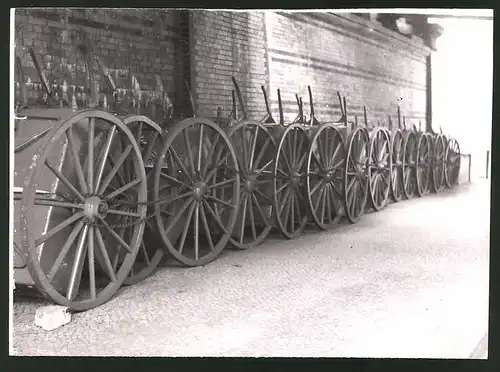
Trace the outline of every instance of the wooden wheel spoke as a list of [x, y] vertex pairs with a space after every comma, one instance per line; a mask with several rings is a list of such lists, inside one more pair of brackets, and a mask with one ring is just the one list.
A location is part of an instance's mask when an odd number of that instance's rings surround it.
[[89, 225], [84, 225], [83, 230], [80, 234], [77, 245], [77, 249], [70, 276], [68, 284], [66, 297], [71, 301], [76, 298], [79, 290], [85, 257], [87, 248], [86, 242], [88, 234]]
[[285, 206], [286, 206], [286, 202], [288, 199], [291, 192], [291, 189], [289, 188], [287, 188], [286, 192], [283, 198], [281, 203], [280, 204], [278, 215], [281, 216], [281, 215], [283, 211]]
[[273, 160], [268, 161], [263, 167], [262, 167], [258, 169], [256, 169], [256, 172], [260, 174], [264, 173], [266, 169], [267, 168], [273, 164]]
[[145, 261], [147, 267], [148, 266], [150, 265], [150, 258], [148, 253], [147, 248], [143, 240], [142, 240], [140, 244], [140, 251], [141, 251], [146, 262]]
[[249, 165], [249, 159], [248, 155], [247, 144], [246, 142], [247, 140], [245, 131], [246, 127], [244, 124], [240, 129], [241, 146], [242, 156], [241, 160], [242, 164], [242, 169], [244, 172], [248, 169]]
[[129, 189], [133, 187], [141, 182], [141, 180], [142, 179], [138, 178], [134, 180], [121, 187], [113, 192], [106, 196], [106, 199], [110, 200], [123, 193]]
[[62, 230], [83, 217], [85, 212], [81, 211], [76, 213], [67, 219], [58, 224], [35, 241], [35, 247], [36, 247], [43, 243]]
[[99, 217], [100, 222], [104, 225], [104, 227], [117, 242], [129, 253], [130, 253], [134, 252], [127, 242], [125, 242], [121, 236], [114, 231], [112, 227], [102, 218]]
[[277, 173], [280, 173], [282, 177], [288, 178], [290, 176], [278, 167], [277, 168]]
[[204, 127], [204, 125], [200, 125], [199, 139], [198, 144], [198, 152], [196, 168], [196, 172], [200, 173], [202, 168], [201, 166], [202, 164], [203, 141]]
[[215, 253], [215, 249], [210, 232], [209, 226], [207, 220], [203, 203], [199, 204], [199, 205], [201, 216], [201, 218], [205, 234], [206, 237], [211, 251]]
[[34, 203], [34, 205], [53, 207], [57, 207], [73, 209], [84, 209], [84, 204], [78, 204], [66, 202], [63, 202], [56, 200], [48, 198], [35, 198]]
[[72, 192], [74, 196], [78, 198], [78, 199], [83, 202], [86, 200], [83, 196], [73, 185], [61, 172], [54, 167], [48, 163], [48, 160], [45, 160], [45, 164], [54, 175]]
[[188, 192], [181, 194], [179, 194], [173, 197], [166, 197], [165, 199], [161, 199], [155, 202], [158, 203], [156, 204], [162, 205], [166, 203], [172, 203], [176, 201], [184, 198], [193, 195], [193, 191], [188, 191]]
[[280, 155], [279, 159], [283, 159], [284, 162], [289, 172], [289, 174], [291, 174], [293, 173], [292, 168], [290, 165], [288, 160], [283, 151], [280, 154]]
[[272, 203], [271, 199], [260, 190], [257, 188], [253, 190], [258, 194], [270, 204], [272, 204]]
[[210, 206], [206, 200], [203, 200], [204, 209], [205, 207], [209, 212], [212, 217], [213, 221], [215, 221], [215, 222], [222, 231], [225, 234], [229, 234], [226, 228], [223, 224], [219, 217], [215, 212]]
[[326, 208], [327, 218], [329, 223], [332, 223], [332, 207], [331, 205], [333, 201], [332, 202], [331, 195], [331, 189], [330, 184], [327, 184], [326, 187], [327, 191], [325, 193], [326, 195], [325, 200], [326, 198]]
[[[102, 195], [106, 190], [124, 162], [133, 148], [133, 144], [129, 144], [125, 150], [121, 153], [119, 157], [113, 165], [112, 168], [103, 181], [101, 185], [97, 185], [96, 190], [98, 190], [98, 195]], [[125, 181], [122, 176], [123, 184]], [[103, 163], [107, 159], [103, 159]]]
[[252, 140], [252, 146], [251, 144], [250, 154], [249, 169], [252, 170], [254, 169], [254, 160], [257, 143], [258, 136], [259, 132], [259, 127], [260, 126], [256, 125]]
[[247, 201], [248, 197], [248, 193], [245, 193], [241, 201], [241, 204], [243, 208], [242, 210], [241, 221], [241, 226], [239, 240], [240, 238], [240, 244], [244, 243], [243, 242], [245, 229], [246, 225], [245, 226], [247, 211], [247, 205], [248, 205]]
[[185, 149], [187, 154], [188, 164], [189, 167], [191, 171], [191, 174], [195, 174], [196, 170], [194, 163], [194, 161], [192, 151], [192, 147], [189, 137], [188, 129], [182, 131], [184, 139]]
[[313, 152], [312, 156], [312, 160], [314, 160], [310, 163], [315, 163], [318, 167], [321, 173], [326, 173], [326, 169], [324, 165], [322, 164], [321, 163], [320, 159], [318, 159], [318, 156]]
[[303, 153], [303, 154], [298, 163], [297, 170], [298, 171], [302, 170], [307, 157], [307, 153]]
[[184, 163], [180, 158], [175, 149], [171, 146], [168, 151], [172, 154], [174, 160], [180, 168], [181, 172], [190, 180], [192, 179], [191, 174], [187, 169]]
[[210, 185], [210, 188], [213, 189], [221, 187], [226, 186], [229, 184], [233, 183], [237, 181], [237, 178], [235, 177], [233, 178], [227, 179], [223, 181]]
[[269, 222], [266, 215], [262, 209], [262, 208], [256, 196], [252, 193], [251, 195], [254, 203], [266, 226], [269, 226]]
[[252, 235], [254, 242], [257, 238], [257, 233], [256, 229], [254, 212], [253, 208], [253, 204], [252, 195], [254, 194], [249, 194], [249, 196], [247, 199], [249, 213], [250, 223], [252, 234]]
[[319, 195], [314, 206], [314, 211], [317, 215], [318, 211], [318, 209], [321, 201], [324, 199], [324, 195], [325, 189], [323, 186]]
[[95, 243], [94, 234], [94, 226], [90, 226], [88, 234], [88, 263], [89, 277], [90, 295], [92, 300], [96, 300], [96, 284], [95, 263], [95, 250], [94, 241]]
[[104, 261], [104, 265], [108, 276], [112, 282], [116, 281], [115, 271], [113, 269], [110, 258], [103, 239], [102, 234], [99, 228], [95, 228], [95, 234], [97, 242], [97, 245]]
[[195, 255], [195, 260], [199, 260], [199, 203], [196, 203], [195, 211], [194, 226], [194, 237], [195, 243], [194, 241]]
[[256, 165], [260, 164], [261, 160], [265, 153], [265, 151], [270, 143], [271, 143], [271, 139], [269, 136], [265, 141], [261, 148], [257, 157], [254, 164]]
[[207, 195], [206, 197], [214, 202], [218, 204], [221, 204], [234, 209], [235, 207], [234, 205], [226, 201], [220, 199], [212, 195]]
[[86, 182], [83, 171], [83, 169], [75, 144], [72, 127], [69, 127], [67, 131], [66, 130], [66, 134], [68, 141], [68, 145], [70, 149], [72, 156], [73, 162], [80, 186], [80, 190], [85, 194], [88, 194], [88, 190]]
[[189, 230], [189, 226], [190, 226], [195, 207], [196, 207], [196, 202], [192, 201], [189, 207], [187, 217], [184, 224], [183, 230], [179, 244], [178, 251], [181, 255], [183, 250], [186, 237]]
[[111, 214], [125, 216], [139, 218], [141, 218], [141, 216], [139, 213], [127, 211], [126, 210], [122, 211], [123, 210], [108, 209], [106, 213]]
[[168, 234], [173, 227], [175, 226], [182, 215], [191, 204], [193, 202], [194, 198], [192, 195], [188, 200], [185, 201], [181, 208], [177, 211], [172, 219], [168, 224], [165, 229], [165, 233]]
[[290, 218], [290, 225], [291, 231], [294, 231], [295, 223], [295, 202], [296, 198], [295, 193], [295, 189], [291, 194], [290, 206], [289, 210], [291, 215]]
[[[104, 170], [109, 154], [111, 147], [112, 142], [116, 135], [117, 127], [113, 126], [109, 132], [107, 137], [105, 143], [103, 150], [99, 157], [100, 158], [100, 162], [98, 166], [97, 171], [96, 177], [94, 190], [96, 191], [100, 189], [100, 185], [102, 178]], [[89, 164], [91, 162], [89, 158]]]
[[325, 182], [324, 179], [320, 179], [318, 183], [312, 188], [311, 192], [311, 196], [315, 194], [316, 192], [324, 183]]
[[88, 158], [87, 167], [88, 165], [87, 174], [87, 184], [89, 193], [92, 194], [94, 191], [93, 187], [94, 183], [94, 145], [95, 123], [95, 118], [90, 118], [89, 121], [88, 144]]
[[337, 142], [337, 146], [336, 146], [333, 154], [330, 158], [330, 160], [328, 166], [328, 167], [335, 168], [339, 166], [337, 165], [344, 162], [344, 158], [342, 158], [335, 164], [334, 165], [334, 160], [337, 159], [338, 154], [341, 150], [342, 142], [338, 141], [340, 142]]
[[290, 186], [290, 181], [286, 181], [276, 190], [276, 194], [280, 193], [282, 191], [289, 186]]
[[213, 159], [213, 156], [215, 152], [217, 145], [222, 137], [221, 136], [218, 132], [216, 135], [218, 135], [217, 136], [211, 146], [206, 158], [207, 160], [201, 173], [204, 178], [210, 164], [210, 160]]
[[62, 263], [66, 257], [71, 247], [84, 225], [83, 220], [80, 220], [73, 228], [72, 232], [70, 233], [65, 242], [54, 262], [47, 276], [50, 283], [54, 279], [55, 275], [59, 270]]
[[346, 194], [350, 194], [350, 192], [356, 180], [356, 179], [354, 176], [349, 182], [346, 188]]
[[[172, 182], [173, 182], [183, 187], [187, 187], [189, 186], [187, 183], [180, 181], [174, 177], [169, 175], [169, 174], [162, 172], [160, 172], [160, 176], [165, 178]], [[161, 188], [163, 188], [164, 189], [168, 187], [172, 187], [171, 185], [167, 185]]]

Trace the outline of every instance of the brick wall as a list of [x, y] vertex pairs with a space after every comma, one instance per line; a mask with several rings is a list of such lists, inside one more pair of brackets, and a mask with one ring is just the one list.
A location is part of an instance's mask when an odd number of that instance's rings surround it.
[[307, 85], [311, 85], [315, 107], [315, 113], [320, 121], [328, 121], [340, 116], [340, 111], [336, 91], [346, 96], [349, 113], [358, 115], [358, 120], [363, 116], [363, 105], [367, 105], [368, 121], [387, 120], [387, 114], [391, 112], [393, 121], [397, 119], [397, 105], [401, 105], [401, 113], [418, 125], [418, 121], [422, 120], [422, 129], [425, 129], [426, 101], [426, 57], [429, 51], [423, 44], [377, 26], [356, 16], [344, 14], [335, 15], [324, 13], [280, 13], [266, 13], [265, 17], [269, 52], [270, 82], [274, 112], [277, 113], [277, 100], [276, 89], [280, 87], [284, 108], [285, 119], [292, 120], [297, 114], [296, 93], [303, 97], [305, 114], [309, 114], [309, 100], [307, 92]]
[[[77, 9], [39, 8], [17, 10], [15, 19], [16, 29], [16, 51], [21, 55], [26, 79], [34, 83], [39, 82], [34, 66], [25, 47], [33, 46], [50, 84], [62, 85], [65, 80], [69, 87], [68, 92], [77, 87], [89, 87], [85, 65], [85, 58], [78, 46], [87, 40], [93, 46], [94, 52], [110, 70], [118, 88], [131, 89], [131, 73], [136, 77], [143, 95], [147, 96], [163, 89], [175, 100], [180, 91], [181, 79], [179, 61], [179, 30], [178, 13], [171, 11], [112, 9], [108, 10], [96, 9]], [[106, 88], [97, 66], [93, 66], [97, 81], [102, 89]]]
[[[78, 47], [86, 37], [94, 47], [95, 52], [111, 71], [119, 88], [130, 88], [130, 71], [136, 76], [143, 92], [152, 94], [163, 86], [177, 104], [177, 111], [185, 111], [186, 92], [181, 79], [188, 78], [198, 111], [198, 115], [215, 118], [218, 106], [223, 107], [223, 115], [227, 115], [231, 108], [232, 75], [239, 81], [250, 118], [259, 119], [265, 114], [265, 105], [260, 86], [265, 85], [270, 96], [274, 115], [278, 118], [276, 89], [281, 88], [285, 118], [291, 121], [297, 114], [295, 92], [303, 98], [307, 116], [309, 112], [307, 85], [312, 85], [316, 114], [320, 121], [328, 121], [340, 115], [336, 94], [337, 89], [347, 97], [349, 113], [362, 117], [363, 105], [367, 105], [369, 121], [386, 120], [388, 112], [396, 121], [397, 105], [401, 106], [402, 113], [417, 124], [420, 119], [425, 129], [426, 99], [426, 57], [430, 51], [420, 42], [409, 39], [353, 15], [320, 13], [216, 12], [194, 10], [188, 12], [148, 10], [68, 10], [51, 8], [18, 11], [16, 15], [16, 43], [19, 47], [33, 46], [51, 83], [84, 86], [86, 77], [84, 58]], [[22, 52], [25, 74], [34, 82], [39, 81], [27, 52]], [[104, 88], [103, 80], [95, 66], [96, 78]]]
[[259, 119], [265, 114], [265, 105], [260, 85], [268, 86], [269, 73], [267, 62], [264, 17], [263, 12], [226, 12], [190, 11], [192, 48], [191, 46], [192, 89], [198, 108], [198, 114], [202, 116], [215, 117], [217, 112], [217, 107], [221, 106], [224, 117], [228, 115], [232, 106], [231, 91], [233, 87], [231, 80], [231, 75], [236, 78], [240, 86], [250, 118]]

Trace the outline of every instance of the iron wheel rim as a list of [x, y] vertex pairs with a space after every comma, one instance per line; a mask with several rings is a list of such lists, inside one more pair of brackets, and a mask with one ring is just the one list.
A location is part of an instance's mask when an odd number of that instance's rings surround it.
[[[273, 173], [273, 199], [276, 223], [278, 228], [286, 238], [291, 239], [295, 238], [302, 234], [308, 221], [308, 217], [304, 207], [306, 199], [304, 195], [304, 187], [307, 169], [305, 164], [308, 153], [309, 142], [307, 133], [301, 124], [292, 124], [287, 126], [281, 136], [278, 146], [275, 159]], [[301, 139], [301, 147], [294, 146], [290, 142], [289, 135], [293, 131], [294, 137], [294, 144], [299, 135]], [[286, 150], [295, 155], [293, 159], [287, 159], [283, 152]], [[282, 185], [278, 180], [282, 181], [284, 178], [293, 179], [293, 183], [286, 181]], [[296, 211], [299, 217], [300, 222], [296, 228], [295, 215]], [[283, 221], [282, 212], [287, 212], [286, 221]], [[290, 204], [284, 203], [290, 199], [289, 196], [293, 195]], [[288, 224], [291, 220], [292, 232], [288, 228]], [[293, 218], [289, 220], [290, 214], [293, 214]], [[282, 192], [283, 198], [279, 198]], [[285, 149], [285, 142], [288, 143]]]
[[[357, 127], [351, 134], [348, 143], [347, 159], [344, 176], [344, 191], [346, 215], [350, 222], [354, 223], [358, 222], [364, 213], [369, 191], [367, 172], [369, 161], [368, 151], [369, 141], [368, 133], [365, 128]], [[356, 138], [363, 139], [364, 145], [354, 144]], [[353, 159], [353, 151], [356, 151], [356, 159]], [[361, 198], [357, 191], [361, 186]], [[363, 150], [366, 153], [363, 160]], [[360, 208], [355, 208], [357, 206]]]
[[[215, 123], [205, 118], [196, 117], [185, 119], [170, 129], [166, 137], [163, 145], [155, 162], [153, 192], [156, 201], [155, 206], [156, 224], [166, 250], [177, 261], [187, 266], [198, 266], [207, 264], [219, 256], [228, 241], [236, 221], [240, 197], [240, 186], [238, 162], [234, 148], [225, 132]], [[162, 176], [179, 185], [182, 192], [171, 190], [170, 196], [161, 198], [160, 180]], [[195, 232], [193, 238], [193, 244], [194, 258], [184, 255], [184, 246], [192, 221]], [[228, 185], [232, 187], [231, 201], [226, 201], [218, 198], [213, 192]], [[180, 157], [173, 145], [176, 139], [184, 142], [185, 149], [190, 149], [186, 153], [187, 165]], [[201, 257], [199, 255], [201, 246], [199, 239], [201, 235], [201, 228], [211, 251]], [[211, 206], [208, 200], [213, 203], [221, 203], [228, 208], [229, 212], [224, 224], [221, 215], [225, 212]], [[193, 142], [189, 138], [188, 129], [192, 131], [195, 125], [199, 125], [198, 142]], [[222, 145], [226, 152], [223, 157], [224, 150], [218, 149], [217, 154], [217, 163], [213, 164], [212, 160], [220, 140]], [[230, 179], [220, 179], [220, 170], [232, 172]], [[182, 226], [178, 225], [179, 220], [186, 211], [189, 215]], [[203, 135], [206, 130], [212, 133], [214, 142], [206, 143], [211, 140]], [[171, 169], [168, 174], [162, 172], [166, 161]], [[167, 235], [175, 226], [174, 241]], [[197, 146], [197, 160], [193, 156], [193, 143]], [[168, 205], [175, 209], [170, 212], [163, 206]], [[210, 228], [209, 223], [217, 223], [216, 229]], [[181, 209], [177, 207], [182, 199], [187, 199], [183, 203]], [[167, 215], [167, 226], [165, 226], [163, 215]], [[179, 249], [175, 247], [180, 238]], [[218, 238], [217, 244], [213, 241], [214, 237]], [[181, 173], [185, 180], [180, 182]], [[229, 159], [232, 168], [227, 167]], [[207, 152], [206, 157], [201, 152]]]
[[[147, 199], [146, 175], [140, 152], [132, 134], [121, 120], [104, 111], [90, 109], [81, 111], [64, 121], [55, 131], [40, 153], [23, 192], [23, 200], [21, 226], [23, 246], [28, 253], [26, 263], [33, 280], [43, 295], [58, 304], [76, 311], [88, 310], [104, 303], [114, 296], [127, 276], [138, 252], [144, 229], [144, 222], [136, 224], [130, 243], [112, 234], [113, 227], [108, 228], [106, 238], [113, 237], [119, 244], [118, 250], [122, 247], [128, 251], [118, 270], [114, 270], [108, 265], [109, 283], [98, 292], [97, 279], [96, 272], [100, 269], [95, 256], [99, 253], [107, 258], [107, 262], [111, 263], [100, 227], [84, 223], [84, 218], [90, 218], [85, 213], [90, 210], [86, 203], [92, 204], [89, 200], [92, 196], [83, 196], [88, 193], [100, 198], [106, 189], [104, 185], [108, 180], [108, 175], [103, 179], [102, 170], [110, 156], [109, 152], [117, 130], [124, 135], [129, 144], [127, 148], [134, 158], [134, 171], [138, 176], [137, 201], [145, 203]], [[75, 166], [77, 182], [72, 182], [60, 172], [57, 178], [64, 184], [63, 178], [72, 185], [75, 191], [70, 190], [80, 201], [77, 208], [72, 208], [73, 212], [84, 209], [84, 212], [76, 212], [69, 218], [52, 228], [44, 236], [42, 244], [52, 237], [51, 233], [64, 224], [64, 228], [74, 226], [49, 270], [42, 268], [36, 248], [40, 243], [41, 237], [36, 240], [30, 232], [30, 221], [33, 226], [33, 207], [35, 203], [38, 181], [54, 146], [65, 134], [68, 139], [69, 157]], [[60, 293], [61, 289], [56, 289], [51, 283], [61, 272], [61, 267], [66, 268], [65, 260], [78, 237], [76, 257], [71, 266], [71, 270], [68, 287], [65, 294]], [[89, 128], [87, 134], [87, 169], [84, 170], [75, 146], [74, 128], [77, 124]], [[98, 154], [94, 153], [95, 130], [103, 128], [103, 123], [111, 125], [105, 145]], [[78, 296], [82, 294], [82, 277], [86, 259], [88, 259], [89, 289], [89, 299], [77, 300]], [[140, 220], [146, 216], [146, 205], [139, 205], [134, 216]], [[110, 226], [106, 220], [107, 216], [96, 215], [100, 223]], [[119, 211], [118, 206], [107, 210], [108, 215], [112, 211]], [[96, 173], [94, 160], [99, 165]], [[108, 200], [111, 204], [117, 194]], [[101, 128], [97, 128], [96, 122], [102, 124]], [[89, 154], [92, 159], [92, 163], [88, 162]], [[89, 124], [81, 124], [85, 119]], [[38, 204], [43, 199], [37, 199]], [[52, 202], [43, 205], [49, 206]], [[82, 178], [78, 173], [80, 169]]]
[[[338, 224], [344, 214], [343, 175], [345, 171], [346, 147], [344, 139], [339, 130], [333, 124], [324, 124], [317, 130], [312, 139], [309, 147], [307, 163], [307, 176], [306, 181], [309, 207], [311, 215], [315, 224], [322, 230], [326, 230]], [[322, 205], [320, 216], [318, 215], [320, 204]], [[325, 211], [329, 222], [325, 223]], [[335, 145], [330, 147], [330, 142]]]
[[[134, 285], [148, 277], [154, 272], [163, 258], [164, 252], [160, 247], [156, 248], [151, 255], [151, 248], [144, 242], [149, 238], [158, 238], [158, 233], [155, 224], [146, 219], [144, 235], [138, 254], [130, 272], [123, 282], [124, 285]], [[148, 186], [148, 200], [154, 200], [151, 185], [151, 179], [154, 171], [147, 164], [152, 163], [152, 159], [157, 141], [163, 141], [164, 137], [164, 132], [160, 126], [149, 118], [143, 115], [131, 114], [121, 119], [125, 125], [130, 129], [135, 136], [137, 142], [140, 148], [143, 134], [143, 127], [139, 126], [135, 132], [131, 127], [136, 123], [145, 123], [153, 132], [148, 139], [146, 148], [141, 151], [146, 171], [146, 178]], [[140, 258], [144, 259], [143, 265], [140, 265]], [[148, 207], [148, 211], [155, 208]]]
[[417, 138], [414, 132], [410, 131], [404, 136], [403, 147], [403, 193], [406, 199], [411, 199], [414, 195], [416, 191], [416, 170], [415, 166], [416, 160], [416, 146]]
[[401, 131], [399, 129], [392, 133], [391, 138], [392, 171], [391, 174], [391, 193], [392, 197], [395, 202], [399, 202], [403, 197], [403, 190], [404, 186], [403, 181], [403, 136]]
[[[245, 250], [261, 244], [269, 234], [272, 228], [273, 206], [272, 196], [266, 194], [267, 190], [263, 186], [272, 182], [272, 174], [274, 158], [267, 156], [270, 146], [272, 155], [276, 153], [276, 142], [269, 129], [260, 122], [246, 120], [239, 123], [229, 131], [228, 137], [235, 146], [240, 172], [240, 200], [237, 221], [229, 240], [233, 247], [241, 250]], [[249, 220], [252, 237], [251, 241], [244, 241], [245, 233], [248, 228], [247, 217]], [[256, 216], [259, 220], [261, 229], [257, 229]], [[251, 134], [251, 138], [244, 132], [248, 129]], [[264, 143], [260, 146], [262, 142], [259, 138], [265, 138]], [[239, 234], [239, 238], [234, 235]]]
[[[369, 155], [370, 163], [368, 167], [368, 178], [369, 192], [372, 205], [375, 210], [379, 211], [387, 206], [390, 190], [391, 192], [392, 167], [391, 144], [390, 138], [388, 132], [382, 128], [377, 128], [372, 131], [370, 140]], [[385, 187], [381, 189], [383, 180], [385, 180]], [[381, 172], [374, 172], [375, 169]], [[383, 190], [383, 194], [379, 192]]]

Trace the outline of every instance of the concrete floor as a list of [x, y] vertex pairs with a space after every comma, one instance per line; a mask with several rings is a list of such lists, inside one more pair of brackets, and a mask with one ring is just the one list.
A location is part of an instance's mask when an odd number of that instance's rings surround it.
[[271, 239], [253, 250], [242, 252], [228, 250], [216, 261], [206, 266], [191, 269], [163, 268], [142, 283], [124, 290], [111, 301], [96, 309], [74, 315], [71, 323], [49, 333], [33, 326], [34, 313], [41, 301], [17, 299], [14, 305], [14, 347], [16, 355], [171, 356], [250, 356], [436, 358], [484, 358], [486, 353], [488, 317], [489, 235], [489, 183], [482, 181], [473, 185], [463, 185], [454, 190], [391, 205], [384, 211], [367, 214], [357, 225], [347, 225], [328, 232], [312, 231], [293, 241]]

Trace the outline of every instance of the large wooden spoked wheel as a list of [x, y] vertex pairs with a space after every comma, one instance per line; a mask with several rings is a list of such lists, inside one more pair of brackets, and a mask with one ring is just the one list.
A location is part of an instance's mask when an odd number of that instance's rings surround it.
[[445, 137], [441, 134], [436, 136], [434, 143], [433, 159], [432, 166], [432, 185], [433, 191], [437, 193], [441, 191], [444, 187], [445, 160], [446, 142]]
[[[41, 150], [23, 193], [21, 228], [23, 247], [27, 255], [27, 267], [34, 282], [43, 295], [58, 304], [76, 311], [86, 310], [103, 304], [117, 292], [134, 264], [143, 236], [146, 212], [147, 188], [145, 171], [140, 150], [133, 135], [121, 120], [109, 113], [97, 110], [84, 110], [70, 117], [52, 132], [52, 136]], [[57, 180], [51, 187], [59, 192], [57, 197], [45, 197], [36, 192], [38, 185], [43, 184], [45, 179], [54, 176]], [[127, 159], [131, 159], [133, 166], [130, 170], [133, 180], [126, 183], [119, 179], [118, 168]], [[133, 220], [128, 237], [120, 235], [117, 225], [123, 215]], [[35, 228], [40, 224], [34, 220], [40, 214], [40, 208], [46, 208], [46, 215], [50, 215], [42, 235]], [[108, 246], [113, 246], [125, 256], [118, 265], [113, 265]], [[108, 162], [113, 162], [112, 171], [105, 174], [104, 170]], [[105, 267], [102, 271], [95, 256], [101, 256]], [[133, 200], [137, 205], [133, 209], [122, 201]], [[108, 186], [114, 182], [119, 187], [111, 191]]]
[[451, 188], [458, 184], [461, 162], [461, 156], [460, 147], [458, 143], [455, 139], [450, 139], [447, 143], [445, 155], [444, 181], [447, 188]]
[[378, 211], [382, 209], [387, 205], [391, 188], [391, 172], [392, 168], [391, 147], [390, 137], [388, 131], [380, 127], [374, 129], [371, 134], [369, 149], [369, 165], [368, 169], [369, 187], [369, 193], [372, 205], [375, 210]]
[[[147, 278], [156, 268], [162, 259], [164, 251], [157, 243], [158, 233], [157, 235], [156, 225], [152, 219], [154, 215], [153, 197], [152, 180], [153, 169], [156, 151], [161, 146], [164, 137], [164, 133], [160, 126], [146, 116], [131, 114], [122, 119], [125, 124], [133, 133], [140, 148], [145, 168], [148, 187], [148, 217], [145, 228], [144, 237], [134, 264], [129, 274], [123, 283], [126, 285], [133, 285]], [[122, 175], [126, 178], [130, 178], [130, 173]], [[130, 227], [126, 233], [130, 233]]]
[[286, 127], [279, 142], [274, 163], [272, 188], [274, 208], [277, 226], [286, 238], [291, 239], [298, 237], [304, 230], [308, 220], [307, 212], [306, 177], [307, 170], [306, 163], [308, 154], [309, 142], [307, 133], [301, 124], [291, 124]]
[[368, 179], [369, 151], [369, 136], [367, 131], [363, 128], [358, 127], [353, 130], [349, 137], [348, 143], [347, 160], [345, 169], [344, 184], [344, 193], [346, 213], [348, 220], [352, 223], [358, 222], [364, 213], [368, 195]]
[[[191, 118], [181, 121], [169, 130], [155, 163], [154, 172], [153, 190], [157, 228], [166, 249], [176, 260], [187, 266], [197, 266], [207, 264], [216, 258], [224, 248], [230, 237], [236, 221], [240, 199], [240, 183], [238, 161], [232, 144], [224, 131], [216, 123], [204, 118]], [[167, 184], [160, 182], [161, 178], [166, 179]]]
[[391, 138], [392, 171], [391, 172], [391, 194], [394, 201], [397, 202], [401, 200], [403, 196], [403, 190], [404, 186], [403, 177], [403, 137], [402, 132], [398, 129], [392, 133]]
[[338, 129], [333, 124], [323, 124], [313, 136], [309, 150], [307, 162], [307, 191], [310, 210], [313, 220], [318, 227], [324, 230], [328, 229], [339, 223], [344, 211], [343, 184], [343, 175], [345, 171], [346, 147], [344, 139]]
[[272, 228], [273, 206], [271, 188], [273, 165], [276, 152], [276, 143], [269, 129], [259, 122], [253, 121], [242, 121], [232, 128], [229, 134], [229, 138], [235, 149], [239, 163], [241, 192], [239, 210], [236, 224], [229, 240], [234, 247], [240, 249], [247, 249], [261, 244], [269, 234]]
[[413, 197], [416, 191], [416, 159], [418, 147], [417, 146], [417, 137], [415, 132], [411, 131], [404, 134], [403, 145], [403, 167], [402, 165], [403, 173], [403, 193], [406, 199], [409, 199]]
[[432, 150], [430, 142], [430, 138], [426, 133], [421, 133], [418, 137], [417, 145], [416, 168], [416, 191], [419, 198], [428, 194], [430, 190], [431, 162], [431, 156]]

